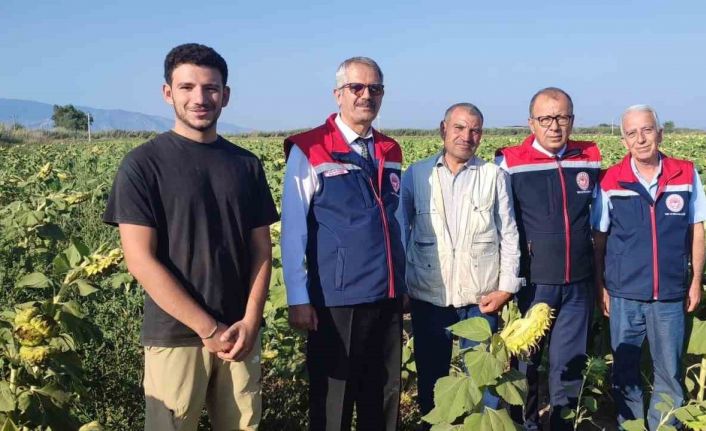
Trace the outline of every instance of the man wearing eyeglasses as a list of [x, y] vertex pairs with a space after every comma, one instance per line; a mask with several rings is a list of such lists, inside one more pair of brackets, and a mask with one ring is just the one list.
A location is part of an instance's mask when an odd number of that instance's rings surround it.
[[[421, 414], [426, 415], [434, 407], [433, 390], [438, 378], [448, 375], [452, 353], [452, 337], [446, 328], [462, 320], [474, 317], [484, 317], [493, 331], [498, 329], [498, 312], [520, 287], [518, 276], [520, 255], [509, 180], [506, 173], [492, 163], [487, 163], [475, 155], [482, 138], [483, 114], [474, 104], [458, 103], [448, 108], [440, 125], [443, 148], [439, 153], [411, 165], [404, 173], [402, 184], [403, 231], [406, 239], [407, 260], [406, 275], [411, 304], [415, 357], [418, 376], [418, 398]], [[499, 398], [486, 393], [483, 400], [486, 406], [495, 409], [499, 407]], [[477, 344], [467, 339], [460, 339], [460, 346], [465, 349]]]
[[[569, 140], [574, 118], [572, 100], [566, 92], [558, 88], [550, 87], [541, 90], [534, 95], [530, 102], [528, 123], [532, 134], [520, 145], [499, 150], [497, 162], [510, 174], [517, 223], [520, 236], [521, 262], [521, 274], [527, 281], [518, 294], [518, 304], [523, 312], [535, 303], [544, 302], [555, 310], [556, 319], [549, 333], [549, 368], [548, 383], [551, 409], [550, 423], [552, 430], [570, 429], [571, 425], [561, 418], [562, 407], [575, 407], [582, 378], [581, 372], [585, 363], [589, 326], [593, 304], [593, 255], [590, 226], [590, 206], [600, 171], [601, 155], [595, 143]], [[527, 375], [529, 389], [524, 415], [515, 411], [514, 419], [523, 422], [527, 430], [539, 429], [538, 373], [537, 368], [544, 349], [540, 348], [525, 362], [519, 363], [519, 369]]]
[[310, 379], [309, 398], [310, 430], [350, 430], [353, 409], [355, 405], [358, 430], [393, 430], [397, 429], [400, 386], [402, 296], [404, 292], [404, 255], [399, 224], [394, 216], [399, 200], [402, 152], [395, 141], [373, 129], [372, 124], [380, 108], [384, 92], [382, 71], [373, 60], [365, 57], [354, 57], [343, 62], [338, 68], [334, 93], [340, 112], [330, 116], [323, 125], [307, 132], [288, 137], [284, 143], [287, 160], [282, 203], [282, 258], [291, 327], [308, 331], [307, 364]]
[[[599, 304], [605, 316], [609, 317], [611, 340], [614, 361], [612, 370], [614, 393], [620, 423], [626, 420], [645, 418], [639, 365], [643, 340], [648, 339], [654, 370], [654, 386], [647, 417], [648, 429], [656, 430], [662, 413], [655, 407], [665, 394], [672, 399], [675, 408], [683, 403], [681, 362], [683, 357], [685, 326], [685, 312], [693, 312], [700, 303], [702, 292], [702, 273], [704, 265], [704, 221], [706, 217], [706, 199], [700, 178], [692, 162], [672, 158], [658, 151], [662, 140], [662, 130], [656, 111], [647, 105], [633, 105], [623, 112], [621, 122], [622, 141], [628, 152], [622, 161], [607, 170], [600, 182], [600, 193], [594, 205], [593, 218], [596, 260], [596, 276]], [[692, 275], [688, 271], [689, 258], [692, 264]], [[676, 426], [676, 419], [668, 425]]]

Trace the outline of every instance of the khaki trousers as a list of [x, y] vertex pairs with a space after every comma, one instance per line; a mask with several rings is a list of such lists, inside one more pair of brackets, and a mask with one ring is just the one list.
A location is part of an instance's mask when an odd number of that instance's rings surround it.
[[261, 416], [261, 400], [260, 337], [246, 359], [241, 362], [228, 362], [222, 360], [202, 347], [145, 347], [145, 368], [144, 385], [146, 404], [145, 431], [196, 431], [204, 403], [207, 409], [212, 431], [257, 430]]

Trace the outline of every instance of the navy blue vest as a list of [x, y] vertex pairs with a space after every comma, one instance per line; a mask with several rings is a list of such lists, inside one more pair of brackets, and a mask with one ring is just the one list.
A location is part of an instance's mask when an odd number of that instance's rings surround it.
[[562, 284], [580, 281], [593, 276], [593, 254], [590, 224], [590, 207], [594, 188], [598, 181], [601, 159], [598, 147], [592, 142], [569, 141], [561, 159], [552, 158], [532, 148], [535, 136], [531, 135], [520, 145], [499, 150], [499, 154], [503, 156], [511, 176], [516, 218], [520, 236], [521, 260], [521, 275], [533, 283], [550, 284]]
[[401, 149], [395, 141], [374, 131], [375, 156], [378, 167], [351, 150], [336, 127], [333, 114], [324, 125], [310, 131], [290, 137], [285, 141], [286, 153], [292, 144], [299, 147], [317, 172], [320, 187], [311, 200], [307, 219], [308, 229], [308, 240], [306, 249], [308, 288], [311, 303], [320, 306], [337, 306], [361, 304], [399, 296], [404, 290], [404, 268], [405, 260], [401, 237], [401, 229], [394, 215], [399, 203], [401, 159]]
[[662, 156], [662, 172], [658, 182], [658, 191], [654, 201], [632, 172], [629, 154], [621, 162], [607, 170], [601, 181], [601, 188], [609, 197], [612, 207], [610, 214], [610, 228], [607, 239], [605, 262], [606, 287], [611, 295], [636, 300], [675, 300], [685, 298], [689, 279], [688, 265], [690, 253], [689, 222], [689, 205], [693, 184], [693, 163]]

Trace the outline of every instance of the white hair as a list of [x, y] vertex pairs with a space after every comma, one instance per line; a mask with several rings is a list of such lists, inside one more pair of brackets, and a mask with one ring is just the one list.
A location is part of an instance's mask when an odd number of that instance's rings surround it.
[[368, 66], [375, 70], [379, 77], [381, 85], [383, 82], [383, 74], [380, 68], [376, 62], [370, 58], [366, 57], [358, 56], [347, 59], [340, 64], [336, 72], [336, 87], [337, 89], [346, 84], [346, 72], [348, 67], [352, 64], [363, 64]]
[[663, 130], [657, 113], [655, 109], [650, 106], [646, 104], [637, 104], [629, 107], [622, 113], [621, 118], [620, 124], [621, 136], [625, 137], [624, 136], [624, 132], [623, 123], [625, 117], [628, 113], [635, 112], [649, 112], [653, 116], [656, 128], [659, 130]]

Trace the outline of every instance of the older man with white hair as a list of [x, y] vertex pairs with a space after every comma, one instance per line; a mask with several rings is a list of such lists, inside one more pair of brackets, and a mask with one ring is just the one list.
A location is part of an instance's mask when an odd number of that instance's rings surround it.
[[[683, 402], [681, 362], [683, 353], [685, 329], [685, 312], [693, 312], [701, 301], [704, 260], [704, 221], [706, 217], [706, 197], [698, 174], [692, 162], [669, 157], [658, 150], [664, 135], [656, 111], [648, 105], [634, 105], [623, 111], [621, 123], [622, 142], [629, 152], [621, 161], [607, 170], [600, 181], [600, 192], [593, 206], [593, 217], [596, 282], [599, 305], [610, 320], [611, 343], [614, 356], [613, 384], [619, 422], [645, 417], [639, 367], [640, 353], [644, 339], [648, 339], [654, 370], [654, 388], [647, 417], [648, 429], [657, 429], [661, 414], [655, 407], [665, 394], [678, 406]], [[691, 275], [688, 270], [689, 259], [692, 265]]]

